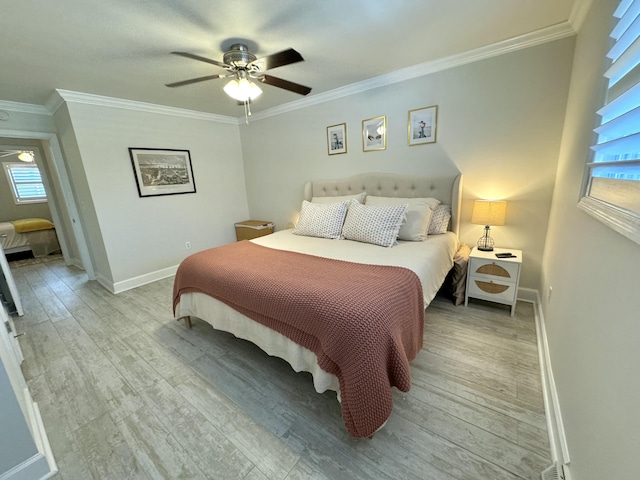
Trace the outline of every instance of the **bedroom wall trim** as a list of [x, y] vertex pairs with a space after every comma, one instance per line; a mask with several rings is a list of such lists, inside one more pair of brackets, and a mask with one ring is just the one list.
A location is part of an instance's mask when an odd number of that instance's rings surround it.
[[[376, 88], [397, 83], [455, 67], [575, 35], [576, 27], [580, 25], [584, 16], [582, 8], [574, 7], [570, 20], [532, 32], [458, 54], [404, 68], [363, 81], [301, 99], [259, 112], [253, 112], [252, 121], [263, 119], [342, 98]], [[232, 117], [142, 102], [60, 89], [56, 89], [46, 102], [44, 106], [5, 101], [0, 101], [0, 110], [4, 110], [51, 115], [65, 102], [72, 102], [176, 116], [239, 125], [244, 123], [244, 117]]]
[[178, 268], [178, 265], [173, 266], [169, 267], [121, 281], [113, 282], [101, 275], [97, 276], [97, 281], [104, 287], [112, 293], [116, 294], [166, 278], [174, 276]]
[[56, 89], [46, 104], [48, 113], [53, 114], [64, 102], [85, 104], [157, 114], [168, 115], [235, 125], [240, 123], [237, 118], [215, 114], [184, 109], [130, 100], [58, 89]]
[[[554, 379], [542, 307], [538, 290], [530, 289], [519, 289], [518, 295], [519, 299], [533, 303], [537, 342], [542, 384], [542, 389], [552, 462], [561, 468], [567, 480], [571, 479], [569, 450], [562, 417], [556, 385]], [[532, 294], [535, 296], [534, 300], [524, 299]]]
[[0, 111], [12, 111], [16, 112], [33, 114], [46, 115], [51, 115], [50, 111], [45, 107], [40, 105], [7, 101], [5, 100], [0, 100]]
[[[558, 24], [482, 47], [458, 54], [404, 68], [343, 87], [318, 94], [258, 112], [254, 112], [251, 118], [252, 122], [338, 99], [373, 89], [393, 84], [482, 60], [575, 35], [576, 31], [570, 22], [563, 22]], [[238, 117], [238, 124], [244, 123], [244, 117]]]
[[583, 24], [589, 11], [590, 11], [593, 0], [581, 0], [583, 1], [574, 2], [572, 10], [570, 14], [569, 21], [575, 31], [579, 31]]

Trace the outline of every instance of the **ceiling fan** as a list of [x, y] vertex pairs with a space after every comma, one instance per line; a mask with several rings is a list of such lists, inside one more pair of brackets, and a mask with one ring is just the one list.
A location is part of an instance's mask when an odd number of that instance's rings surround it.
[[233, 43], [223, 55], [222, 62], [185, 52], [170, 52], [173, 54], [212, 64], [225, 69], [229, 73], [210, 75], [167, 84], [166, 87], [179, 87], [205, 81], [223, 78], [233, 78], [224, 88], [225, 93], [239, 102], [245, 105], [263, 92], [252, 80], [303, 95], [310, 93], [311, 88], [286, 80], [263, 73], [278, 67], [304, 61], [303, 57], [295, 50], [290, 48], [277, 53], [260, 58], [249, 52], [247, 45], [240, 43]]

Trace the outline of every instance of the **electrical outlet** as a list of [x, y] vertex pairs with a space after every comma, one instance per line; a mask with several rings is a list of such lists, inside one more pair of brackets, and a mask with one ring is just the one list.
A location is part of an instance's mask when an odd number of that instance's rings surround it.
[[185, 246], [185, 247], [187, 250], [191, 249], [191, 245], [190, 241], [186, 241]]

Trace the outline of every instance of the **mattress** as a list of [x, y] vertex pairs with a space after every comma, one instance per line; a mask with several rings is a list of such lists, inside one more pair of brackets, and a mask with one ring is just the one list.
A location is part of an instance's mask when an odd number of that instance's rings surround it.
[[287, 250], [329, 258], [367, 264], [400, 266], [411, 270], [419, 277], [422, 284], [425, 303], [425, 307], [434, 298], [449, 271], [453, 265], [453, 258], [458, 248], [458, 238], [452, 231], [441, 235], [430, 235], [423, 242], [400, 241], [394, 247], [386, 248], [371, 244], [346, 240], [335, 240], [297, 235], [293, 234], [293, 229], [276, 232], [250, 241], [271, 248]]
[[[457, 236], [452, 233], [429, 236], [424, 242], [402, 242], [390, 248], [346, 240], [332, 240], [294, 235], [291, 230], [285, 230], [250, 241], [271, 248], [287, 250], [341, 260], [378, 265], [393, 265], [408, 268], [418, 276], [423, 287], [425, 306], [433, 299], [453, 264], [453, 258], [458, 246]], [[216, 329], [226, 331], [255, 344], [268, 354], [286, 360], [296, 372], [304, 371], [312, 373], [315, 390], [320, 393], [329, 390], [337, 391], [339, 397], [339, 383], [337, 377], [321, 369], [313, 352], [293, 342], [282, 335], [246, 317], [227, 305], [201, 293], [183, 293], [176, 308], [176, 317], [191, 316], [205, 320]]]
[[32, 250], [34, 257], [46, 256], [60, 251], [60, 246], [57, 237], [55, 229], [49, 229], [26, 232], [27, 233], [17, 233], [12, 223], [8, 222], [0, 222], [0, 242], [6, 254]]

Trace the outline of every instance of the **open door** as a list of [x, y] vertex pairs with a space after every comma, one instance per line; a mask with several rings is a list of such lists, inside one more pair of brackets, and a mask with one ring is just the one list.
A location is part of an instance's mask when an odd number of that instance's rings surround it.
[[3, 304], [6, 306], [9, 313], [16, 313], [20, 316], [24, 316], [24, 313], [19, 295], [19, 293], [1, 243], [0, 244], [0, 296]]

